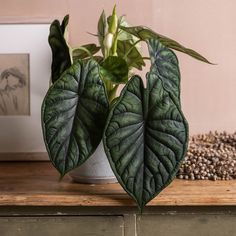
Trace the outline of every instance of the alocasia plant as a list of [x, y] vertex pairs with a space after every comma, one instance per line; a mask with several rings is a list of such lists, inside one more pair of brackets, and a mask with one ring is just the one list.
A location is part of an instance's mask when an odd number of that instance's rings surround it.
[[[173, 180], [183, 159], [186, 152], [188, 140], [188, 125], [181, 110], [180, 91], [180, 72], [177, 58], [172, 49], [185, 53], [203, 62], [210, 63], [207, 59], [191, 49], [186, 48], [180, 44], [145, 27], [137, 26], [132, 28], [125, 22], [123, 17], [117, 18], [115, 7], [112, 14], [107, 19], [103, 11], [98, 22], [98, 35], [99, 47], [95, 44], [88, 44], [73, 48], [69, 46], [66, 36], [67, 27], [70, 16], [66, 16], [61, 25], [57, 19], [51, 25], [49, 37], [49, 41], [52, 51], [52, 85], [49, 89], [42, 105], [42, 126], [45, 143], [50, 159], [62, 176], [85, 162], [92, 155], [103, 138], [104, 148], [111, 167], [118, 181], [128, 194], [135, 199], [141, 209]], [[150, 72], [146, 76], [146, 88], [139, 75], [133, 75], [134, 68], [141, 70], [145, 65], [145, 60], [151, 60]], [[149, 57], [143, 57], [139, 49], [141, 40], [147, 44], [149, 52]], [[120, 84], [126, 84], [120, 94], [117, 98], [117, 90]]]

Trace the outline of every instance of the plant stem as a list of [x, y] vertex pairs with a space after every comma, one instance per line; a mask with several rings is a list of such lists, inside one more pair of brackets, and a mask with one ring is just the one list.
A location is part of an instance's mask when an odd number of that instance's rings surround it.
[[89, 50], [82, 46], [78, 47], [72, 50], [72, 52], [76, 50], [81, 50], [86, 52], [90, 58], [93, 58], [93, 56]]
[[115, 97], [116, 99], [116, 93], [119, 86], [117, 83], [115, 86], [111, 88], [108, 92], [108, 98], [110, 105], [111, 103], [112, 102]]
[[142, 57], [143, 60], [151, 60], [151, 58], [149, 57]]
[[117, 45], [118, 35], [117, 33], [113, 39], [113, 44], [111, 49], [112, 55], [112, 56], [116, 56], [117, 54], [116, 50], [117, 52]]

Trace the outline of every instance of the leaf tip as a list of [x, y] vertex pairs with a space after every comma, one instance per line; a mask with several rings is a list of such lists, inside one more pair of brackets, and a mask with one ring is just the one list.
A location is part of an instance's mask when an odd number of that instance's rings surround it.
[[115, 15], [116, 15], [116, 3], [113, 8], [113, 10], [112, 14]]
[[61, 182], [63, 179], [65, 175], [65, 173], [60, 173], [60, 175], [58, 181], [59, 182]]
[[209, 62], [210, 65], [217, 65], [219, 64], [215, 63]]
[[69, 14], [66, 14], [64, 18], [64, 20], [69, 20], [69, 16], [70, 18]]
[[142, 214], [143, 212], [143, 208], [144, 210], [145, 204], [143, 202], [139, 203], [141, 202], [137, 202], [139, 213]]

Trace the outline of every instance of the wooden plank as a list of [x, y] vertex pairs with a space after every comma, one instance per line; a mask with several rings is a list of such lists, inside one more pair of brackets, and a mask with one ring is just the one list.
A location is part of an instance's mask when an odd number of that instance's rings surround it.
[[0, 161], [49, 161], [49, 158], [47, 153], [45, 152], [35, 152], [31, 153], [31, 152], [9, 153], [1, 153], [0, 151]]
[[226, 215], [222, 215], [213, 214], [209, 215], [203, 214], [180, 214], [173, 214], [147, 215], [139, 216], [137, 219], [137, 236], [150, 236], [154, 235], [167, 236], [173, 235], [178, 236], [213, 236], [230, 236], [235, 235], [236, 229], [236, 216], [228, 214]]
[[47, 236], [52, 235], [63, 236], [67, 235], [72, 236], [83, 236], [87, 235], [93, 236], [97, 235], [110, 236], [124, 236], [124, 221], [122, 216], [86, 216], [82, 217], [0, 217], [0, 236], [32, 236], [30, 235], [38, 236]]
[[136, 224], [136, 214], [124, 214], [124, 235], [127, 236], [135, 236], [137, 235]]
[[[5, 206], [136, 206], [134, 202], [124, 191], [118, 184], [94, 185], [79, 184], [72, 182], [69, 176], [65, 176], [65, 178], [59, 183], [59, 175], [49, 162], [0, 162], [0, 205]], [[196, 181], [174, 180], [164, 191], [148, 204], [148, 206], [232, 206], [236, 206], [236, 180], [226, 181]]]

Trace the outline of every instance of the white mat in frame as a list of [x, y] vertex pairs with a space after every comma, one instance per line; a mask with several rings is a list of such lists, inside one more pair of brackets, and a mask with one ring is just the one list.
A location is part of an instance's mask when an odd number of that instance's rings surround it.
[[[46, 159], [45, 149], [42, 136], [41, 125], [41, 104], [48, 87], [50, 75], [51, 55], [50, 49], [48, 43], [49, 23], [22, 23], [11, 21], [11, 23], [7, 23], [5, 22], [0, 24], [0, 54], [5, 55], [28, 55], [29, 59], [28, 70], [29, 68], [29, 75], [28, 82], [26, 81], [25, 86], [28, 86], [29, 91], [29, 112], [26, 114], [20, 114], [16, 115], [10, 114], [0, 115], [0, 160], [25, 160], [23, 159], [37, 160]], [[1, 68], [0, 64], [0, 73], [9, 68]], [[15, 68], [13, 64], [11, 68]], [[16, 88], [15, 84], [12, 88]], [[13, 101], [13, 108], [14, 106], [14, 98]]]

